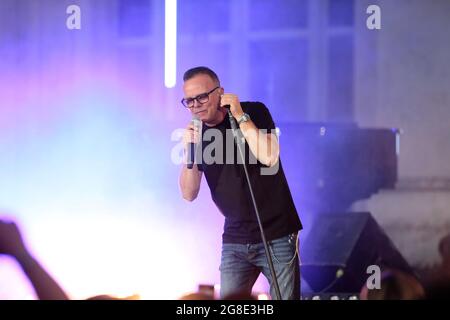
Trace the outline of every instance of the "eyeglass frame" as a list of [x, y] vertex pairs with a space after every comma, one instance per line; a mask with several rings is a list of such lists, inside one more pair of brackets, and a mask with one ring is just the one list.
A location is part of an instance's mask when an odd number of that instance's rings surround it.
[[[222, 87], [218, 86], [208, 92], [203, 93], [196, 96], [192, 98], [184, 98], [181, 100], [181, 104], [186, 108], [190, 109], [194, 107], [195, 105], [195, 101], [196, 101], [201, 105], [207, 103], [209, 100], [209, 95], [215, 91], [215, 90], [220, 88]], [[205, 98], [207, 98], [207, 100], [203, 102], [200, 102], [199, 97], [205, 95]], [[188, 106], [186, 102], [188, 100], [192, 100], [193, 104], [192, 106]]]

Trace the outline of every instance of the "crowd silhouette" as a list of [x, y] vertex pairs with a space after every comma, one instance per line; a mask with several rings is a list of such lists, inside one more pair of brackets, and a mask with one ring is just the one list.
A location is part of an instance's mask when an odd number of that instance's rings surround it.
[[[381, 276], [381, 287], [376, 289], [368, 289], [365, 285], [359, 294], [360, 300], [412, 300], [435, 299], [450, 299], [450, 233], [440, 240], [438, 248], [441, 258], [441, 264], [422, 279], [420, 279], [415, 275], [408, 274], [398, 270], [384, 270]], [[42, 300], [69, 300], [69, 296], [65, 291], [50, 274], [30, 252], [25, 244], [20, 230], [15, 222], [5, 220], [0, 217], [0, 255], [6, 255], [16, 260], [25, 275], [29, 280], [36, 294], [36, 298]], [[194, 292], [181, 296], [179, 300], [215, 300], [214, 293], [200, 291]], [[139, 296], [120, 298], [105, 294], [91, 297], [86, 300], [137, 300]], [[236, 292], [224, 298], [224, 300], [257, 300], [256, 296]]]

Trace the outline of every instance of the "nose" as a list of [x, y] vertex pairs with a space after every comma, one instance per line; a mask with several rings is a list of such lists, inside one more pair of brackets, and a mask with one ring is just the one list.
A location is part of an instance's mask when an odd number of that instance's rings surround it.
[[201, 105], [197, 99], [194, 100], [193, 108], [196, 108], [202, 105], [202, 103]]

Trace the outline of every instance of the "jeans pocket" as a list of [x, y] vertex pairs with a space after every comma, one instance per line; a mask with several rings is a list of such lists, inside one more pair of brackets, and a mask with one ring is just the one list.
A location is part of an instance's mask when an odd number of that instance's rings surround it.
[[270, 241], [269, 245], [269, 249], [273, 258], [275, 262], [282, 264], [291, 264], [295, 259], [297, 255], [297, 232], [271, 241]]

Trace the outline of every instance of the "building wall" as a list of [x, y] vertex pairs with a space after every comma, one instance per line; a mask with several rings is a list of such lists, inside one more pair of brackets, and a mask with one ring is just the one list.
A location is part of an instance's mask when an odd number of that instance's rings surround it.
[[[443, 0], [425, 1], [415, 0], [381, 1], [377, 2], [382, 11], [382, 30], [372, 31], [365, 29], [365, 19], [357, 18], [355, 49], [355, 120], [361, 126], [398, 128], [402, 130], [399, 159], [399, 180], [396, 190], [382, 192], [367, 201], [363, 201], [354, 206], [355, 209], [367, 209], [373, 213], [403, 253], [413, 265], [421, 267], [429, 266], [440, 262], [436, 244], [442, 236], [450, 231], [450, 139], [450, 89], [450, 43], [447, 32], [450, 28], [450, 2]], [[356, 10], [360, 12], [374, 1], [358, 1]]]

